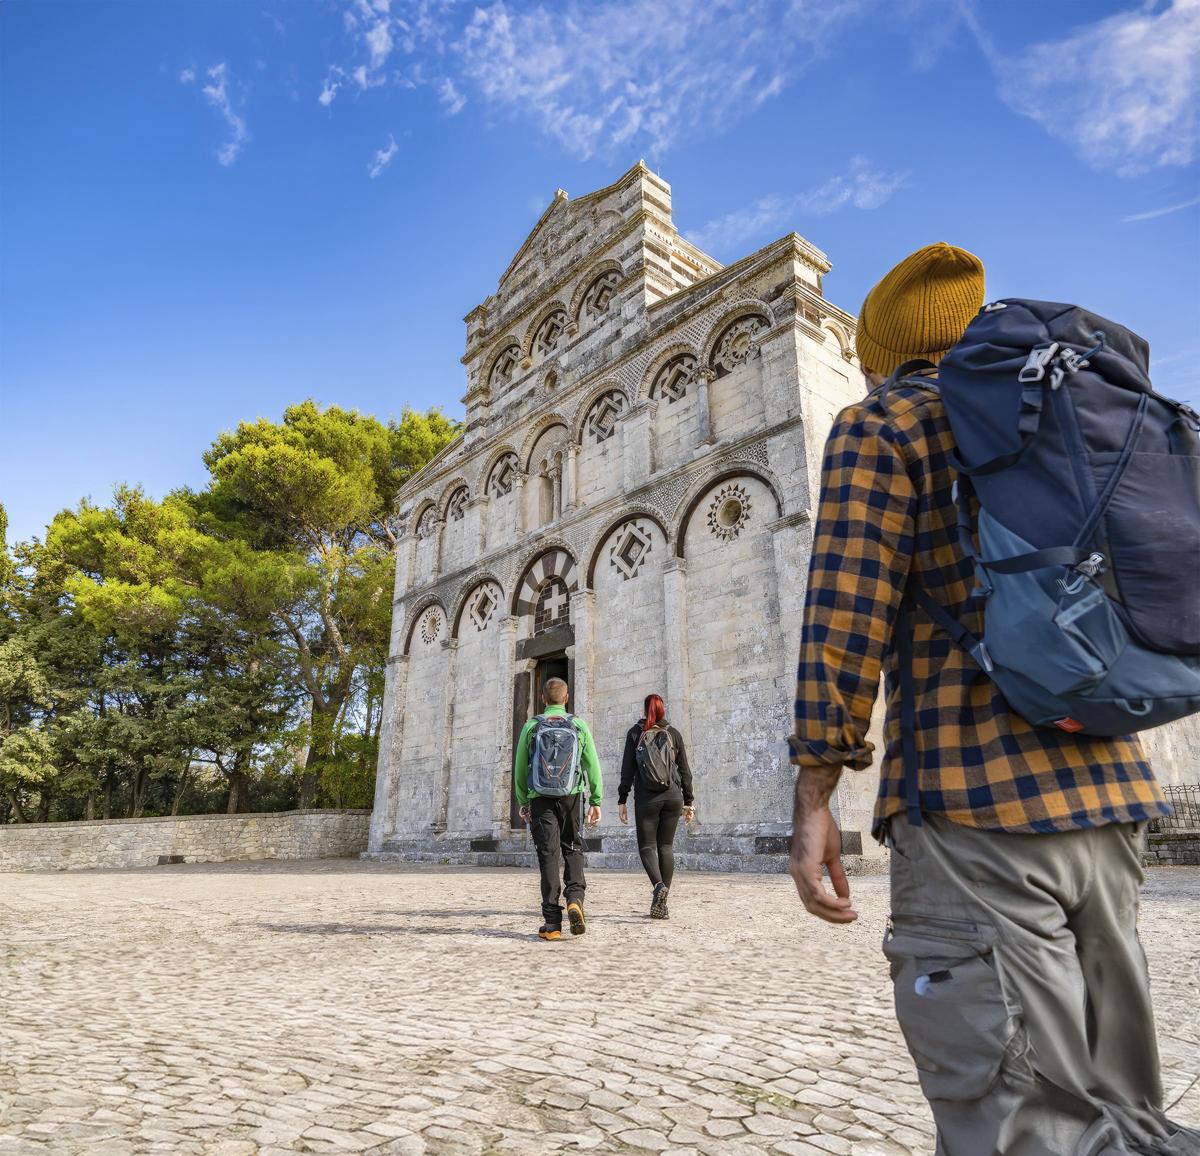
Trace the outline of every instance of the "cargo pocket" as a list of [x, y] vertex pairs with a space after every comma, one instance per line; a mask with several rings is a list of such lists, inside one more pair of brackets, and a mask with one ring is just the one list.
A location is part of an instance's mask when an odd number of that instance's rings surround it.
[[1023, 1055], [1026, 1050], [1020, 1010], [1006, 999], [992, 949], [990, 930], [972, 922], [919, 915], [893, 915], [882, 947], [891, 965], [897, 1017], [927, 1099], [969, 1102], [984, 1097], [996, 1082], [1008, 1056]]

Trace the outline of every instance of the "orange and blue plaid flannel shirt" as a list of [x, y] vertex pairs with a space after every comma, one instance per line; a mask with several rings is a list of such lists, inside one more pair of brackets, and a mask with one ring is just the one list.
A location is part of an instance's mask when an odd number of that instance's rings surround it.
[[[941, 399], [931, 390], [899, 384], [881, 401], [882, 388], [841, 412], [827, 442], [806, 598], [791, 750], [799, 768], [838, 764], [861, 770], [872, 762], [873, 745], [866, 739], [882, 666], [886, 663], [885, 752], [873, 827], [880, 838], [887, 818], [906, 809], [900, 735], [900, 695], [893, 632], [907, 581], [918, 578], [928, 593], [977, 636], [983, 633], [982, 609], [969, 597], [974, 585], [973, 567], [958, 545], [949, 454], [955, 444]], [[921, 807], [963, 825], [1009, 832], [1048, 832], [1149, 819], [1170, 812], [1136, 738], [1102, 739], [1035, 728], [1011, 711], [999, 691], [972, 659], [922, 612], [916, 612], [913, 639], [913, 662]]]

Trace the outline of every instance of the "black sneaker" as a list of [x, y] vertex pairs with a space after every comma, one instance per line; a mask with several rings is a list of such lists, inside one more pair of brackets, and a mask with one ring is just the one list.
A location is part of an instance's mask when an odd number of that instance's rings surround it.
[[561, 927], [544, 924], [538, 929], [538, 937], [543, 940], [554, 941], [561, 939]]
[[566, 911], [570, 926], [571, 933], [577, 936], [586, 933], [586, 921], [582, 904], [577, 901], [573, 901], [567, 905]]
[[667, 903], [669, 889], [664, 885], [660, 883], [654, 887], [650, 912], [650, 918], [664, 920], [669, 918]]

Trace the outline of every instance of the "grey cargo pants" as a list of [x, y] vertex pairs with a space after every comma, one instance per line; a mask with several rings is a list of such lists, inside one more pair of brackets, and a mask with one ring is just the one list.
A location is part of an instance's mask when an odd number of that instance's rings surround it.
[[1145, 958], [1136, 931], [1141, 833], [1128, 824], [1042, 835], [997, 833], [962, 826], [929, 814], [917, 828], [900, 816], [890, 821], [892, 915], [883, 947], [891, 966], [897, 1016], [937, 1126], [939, 1156], [1124, 1156], [1129, 1153], [1200, 1153], [1200, 1134], [1177, 1128], [1164, 1118], [1158, 1054]]

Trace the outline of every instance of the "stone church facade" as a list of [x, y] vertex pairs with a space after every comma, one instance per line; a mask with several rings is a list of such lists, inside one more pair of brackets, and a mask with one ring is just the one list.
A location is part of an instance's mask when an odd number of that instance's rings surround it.
[[[500, 280], [497, 291], [466, 316], [466, 433], [409, 482], [398, 498], [403, 524], [371, 851], [417, 858], [502, 858], [530, 850], [514, 808], [511, 764], [514, 735], [536, 709], [538, 686], [557, 673], [572, 685], [572, 709], [589, 719], [605, 772], [604, 820], [590, 846], [605, 857], [633, 851], [628, 832], [616, 822], [616, 794], [624, 736], [648, 692], [659, 692], [687, 742], [695, 774], [697, 817], [679, 849], [700, 864], [775, 860], [788, 829], [792, 777], [785, 748], [821, 448], [833, 415], [863, 388], [851, 345], [853, 319], [821, 296], [828, 258], [794, 233], [725, 268], [682, 238], [672, 223], [670, 186], [640, 163], [609, 187], [574, 200], [559, 192]], [[867, 828], [874, 773], [842, 792], [851, 844]]]
[[[658, 691], [690, 748], [698, 815], [678, 844], [684, 865], [765, 870], [780, 866], [789, 826], [793, 774], [785, 754], [822, 446], [835, 413], [864, 392], [852, 345], [854, 320], [821, 294], [829, 259], [794, 232], [725, 268], [681, 237], [673, 225], [670, 186], [640, 163], [609, 187], [574, 200], [559, 191], [489, 297], [466, 316], [466, 431], [405, 486], [398, 499], [402, 527], [370, 854], [384, 858], [516, 863], [532, 851], [511, 790], [514, 736], [537, 708], [539, 685], [554, 674], [568, 678], [574, 710], [591, 724], [604, 772], [604, 820], [588, 842], [593, 862], [636, 863], [630, 831], [617, 823], [616, 796], [624, 737], [647, 693]], [[878, 770], [845, 773], [835, 803], [850, 853], [879, 854], [868, 833]]]

